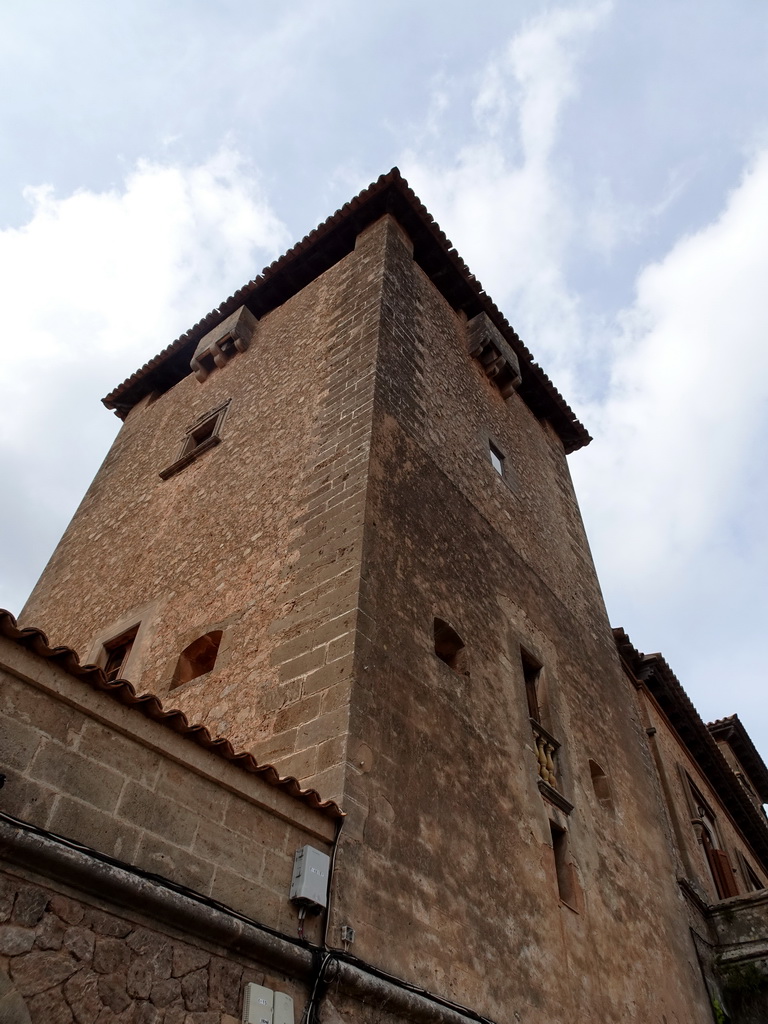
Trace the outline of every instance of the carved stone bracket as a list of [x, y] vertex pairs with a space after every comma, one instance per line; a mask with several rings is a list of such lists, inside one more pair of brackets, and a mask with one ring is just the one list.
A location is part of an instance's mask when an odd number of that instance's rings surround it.
[[486, 313], [480, 313], [470, 320], [467, 326], [468, 332], [468, 353], [479, 361], [486, 375], [498, 388], [505, 399], [509, 398], [519, 386], [521, 382], [520, 368], [518, 358]]
[[215, 368], [224, 366], [228, 360], [238, 353], [246, 350], [253, 336], [257, 323], [257, 319], [246, 306], [242, 306], [201, 339], [190, 362], [190, 366], [197, 380], [202, 383]]

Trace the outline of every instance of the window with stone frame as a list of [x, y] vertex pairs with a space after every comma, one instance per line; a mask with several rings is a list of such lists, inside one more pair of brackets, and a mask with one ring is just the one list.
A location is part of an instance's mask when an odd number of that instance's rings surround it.
[[186, 431], [174, 462], [160, 472], [161, 479], [166, 479], [183, 469], [201, 455], [221, 443], [221, 429], [229, 405], [229, 401], [204, 414], [192, 423]]
[[103, 645], [103, 650], [100, 662], [108, 681], [113, 681], [124, 677], [126, 667], [139, 627], [139, 623]]
[[682, 771], [692, 812], [692, 824], [699, 843], [703, 850], [713, 885], [719, 899], [726, 899], [732, 896], [738, 895], [739, 891], [731, 861], [720, 836], [715, 813], [708, 802], [687, 773]]

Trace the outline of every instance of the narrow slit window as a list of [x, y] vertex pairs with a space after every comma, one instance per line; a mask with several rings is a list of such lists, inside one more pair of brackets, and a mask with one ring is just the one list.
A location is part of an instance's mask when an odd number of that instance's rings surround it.
[[492, 443], [489, 442], [489, 450], [490, 460], [493, 468], [500, 476], [504, 477], [504, 467], [505, 457], [501, 451]]
[[530, 654], [521, 648], [521, 657], [529, 717], [539, 724], [542, 719], [540, 681], [542, 666]]
[[559, 899], [575, 910], [575, 889], [572, 866], [570, 862], [569, 841], [568, 832], [550, 820], [550, 827], [555, 869]]

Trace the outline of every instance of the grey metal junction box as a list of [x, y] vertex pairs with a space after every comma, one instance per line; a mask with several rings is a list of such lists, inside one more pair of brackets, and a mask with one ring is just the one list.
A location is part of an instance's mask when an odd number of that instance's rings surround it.
[[308, 845], [307, 845], [296, 851], [290, 895], [291, 901], [308, 908], [325, 908], [327, 904], [327, 895], [330, 859], [328, 855]]

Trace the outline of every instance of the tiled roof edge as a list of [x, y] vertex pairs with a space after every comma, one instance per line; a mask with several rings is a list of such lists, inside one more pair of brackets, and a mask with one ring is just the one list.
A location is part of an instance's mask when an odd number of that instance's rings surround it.
[[715, 739], [722, 736], [729, 744], [751, 780], [755, 785], [762, 801], [768, 804], [768, 768], [756, 748], [744, 725], [736, 714], [706, 724], [707, 729]]
[[[749, 798], [714, 738], [664, 657], [658, 653], [646, 655], [635, 648], [625, 630], [619, 627], [612, 630], [620, 657], [637, 682], [647, 686], [705, 776], [733, 815], [748, 840], [762, 859], [764, 868], [768, 871], [768, 823]], [[693, 743], [681, 733], [681, 725], [689, 732]]]
[[251, 753], [235, 750], [230, 741], [222, 737], [213, 738], [206, 726], [190, 724], [185, 714], [177, 709], [165, 710], [159, 698], [152, 694], [138, 695], [132, 684], [126, 680], [108, 681], [102, 668], [91, 664], [82, 665], [76, 652], [68, 646], [51, 646], [44, 631], [34, 627], [19, 627], [15, 618], [9, 611], [0, 608], [0, 634], [44, 659], [52, 661], [59, 667], [96, 690], [104, 693], [121, 704], [139, 711], [147, 717], [249, 773], [260, 775], [268, 784], [335, 819], [344, 817], [345, 813], [335, 801], [322, 799], [315, 789], [302, 789], [296, 777], [281, 777], [272, 764], [259, 765]]
[[[563, 440], [568, 453], [590, 443], [591, 437], [548, 376], [534, 360], [533, 356], [465, 263], [432, 216], [401, 174], [398, 168], [394, 167], [345, 204], [261, 272], [135, 372], [101, 400], [123, 418], [134, 401], [130, 396], [143, 379], [189, 347], [192, 351], [199, 340], [258, 291], [268, 285], [314, 248], [331, 238], [334, 230], [364, 211], [366, 205], [390, 190], [390, 196], [399, 195], [417, 216], [450, 265], [453, 272], [460, 277], [480, 309], [486, 312], [509, 342], [532, 378], [532, 387], [524, 381], [521, 391], [535, 406], [537, 392], [550, 402], [556, 415], [553, 424]], [[397, 218], [397, 209], [388, 210]]]

